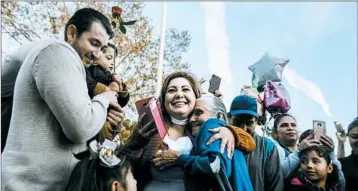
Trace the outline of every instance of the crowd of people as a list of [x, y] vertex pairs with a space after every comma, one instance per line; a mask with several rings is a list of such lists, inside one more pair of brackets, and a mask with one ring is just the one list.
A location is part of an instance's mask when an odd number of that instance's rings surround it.
[[[307, 130], [300, 134], [300, 129], [294, 116], [286, 113], [275, 116], [272, 138], [260, 136], [255, 130], [258, 126], [265, 124], [265, 109], [257, 91], [250, 86], [244, 86], [240, 94], [233, 99], [230, 108], [226, 108], [222, 100], [223, 95], [218, 91], [213, 94], [203, 94], [199, 81], [192, 73], [181, 71], [174, 72], [165, 77], [158, 103], [167, 133], [164, 138], [160, 137], [153, 122], [143, 120], [146, 114], [139, 117], [136, 126], [128, 140], [122, 145], [118, 139], [118, 135], [123, 126], [125, 114], [122, 108], [126, 106], [131, 96], [126, 85], [114, 71], [115, 58], [118, 53], [116, 47], [108, 42], [114, 35], [110, 22], [102, 13], [90, 8], [84, 8], [75, 12], [66, 25], [64, 41], [58, 40], [40, 40], [26, 45], [6, 56], [2, 65], [2, 190], [40, 190], [133, 191], [137, 190], [152, 191], [201, 191], [220, 190], [273, 191], [294, 190], [333, 191], [358, 191], [358, 118], [354, 119], [347, 131], [337, 134], [339, 159], [334, 152], [335, 146], [331, 137], [324, 135], [316, 139], [312, 130]], [[348, 137], [352, 151], [351, 155], [344, 157], [344, 143]]]

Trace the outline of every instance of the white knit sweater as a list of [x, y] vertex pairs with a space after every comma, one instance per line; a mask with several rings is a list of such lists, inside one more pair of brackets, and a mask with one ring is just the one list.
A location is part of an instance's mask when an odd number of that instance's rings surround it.
[[[100, 130], [105, 121], [109, 102], [106, 98], [100, 95], [91, 100], [87, 91], [85, 70], [80, 58], [74, 49], [66, 42], [50, 40], [42, 40], [32, 43], [27, 50], [21, 52], [27, 56], [17, 55], [16, 52], [8, 57], [3, 65], [8, 65], [21, 58], [25, 58], [16, 79], [14, 94], [14, 102], [11, 122], [6, 146], [2, 156], [2, 190], [10, 190], [19, 191], [25, 190], [34, 191], [47, 190], [51, 191], [64, 190], [71, 172], [77, 160], [72, 155], [85, 149], [86, 141], [95, 136]], [[15, 71], [7, 70], [15, 75]]]

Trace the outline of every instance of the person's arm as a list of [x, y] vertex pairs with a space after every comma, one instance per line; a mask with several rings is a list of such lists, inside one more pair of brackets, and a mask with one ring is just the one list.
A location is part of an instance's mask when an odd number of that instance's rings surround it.
[[340, 162], [334, 152], [330, 152], [329, 155], [332, 161], [332, 162], [337, 168], [339, 175], [339, 180], [341, 188], [341, 191], [344, 191], [345, 189], [345, 184], [346, 184], [344, 175], [342, 171], [342, 167]]
[[345, 145], [344, 145], [347, 138], [347, 134], [344, 131], [339, 133], [337, 131], [336, 135], [338, 140], [338, 142], [337, 157], [340, 158], [346, 157], [345, 156]]
[[88, 95], [89, 93], [90, 98], [92, 98], [97, 95], [106, 91], [109, 91], [109, 88], [104, 84], [100, 83], [92, 77], [91, 72], [90, 74], [89, 68], [85, 68], [86, 74], [86, 80], [88, 91]]
[[265, 153], [269, 153], [267, 155], [265, 164], [264, 169], [264, 181], [265, 189], [266, 191], [270, 190], [281, 191], [284, 189], [284, 185], [281, 167], [280, 162], [280, 160], [277, 148], [273, 142], [267, 138], [266, 143]]
[[231, 160], [227, 155], [226, 150], [224, 150], [224, 153], [220, 152], [221, 143], [220, 141], [216, 141], [210, 144], [206, 145], [206, 142], [211, 138], [212, 134], [208, 130], [221, 126], [225, 125], [220, 121], [216, 119], [210, 119], [203, 124], [197, 138], [200, 145], [196, 145], [200, 156], [196, 156], [183, 154], [179, 156], [179, 157], [175, 162], [181, 166], [187, 171], [194, 174], [198, 173], [203, 174], [213, 175], [210, 165], [216, 158], [217, 155], [220, 161], [220, 165], [227, 177], [230, 177], [232, 168]]
[[287, 178], [293, 171], [299, 167], [300, 163], [299, 155], [299, 151], [296, 149], [286, 157], [284, 149], [276, 142], [276, 146], [280, 161], [280, 162], [282, 173], [283, 178]]
[[212, 135], [207, 144], [210, 144], [215, 141], [219, 139], [221, 139], [221, 151], [223, 152], [225, 148], [230, 159], [234, 153], [235, 148], [237, 148], [241, 150], [245, 153], [251, 152], [255, 150], [256, 149], [256, 145], [255, 141], [251, 135], [242, 129], [237, 127], [231, 126], [225, 125], [227, 126], [223, 126], [215, 128], [208, 130], [212, 133], [217, 133], [213, 135]]
[[146, 114], [142, 114], [138, 119], [136, 125], [133, 129], [132, 133], [127, 140], [125, 144], [120, 147], [116, 152], [118, 154], [120, 153], [128, 156], [132, 158], [132, 160], [141, 160], [142, 157], [144, 153], [144, 147], [149, 143], [151, 139], [156, 138], [155, 136], [157, 132], [157, 129], [152, 127], [153, 121], [153, 120], [149, 122], [146, 124], [142, 124], [142, 122]]
[[338, 142], [337, 156], [338, 158], [342, 158], [345, 157], [345, 146], [343, 142]]
[[96, 96], [91, 100], [88, 94], [84, 67], [76, 54], [69, 48], [64, 45], [58, 44], [53, 44], [42, 50], [42, 51], [35, 60], [32, 73], [36, 82], [36, 85], [40, 94], [49, 107], [60, 124], [64, 133], [68, 139], [76, 143], [84, 143], [96, 135], [100, 130], [105, 121], [109, 104], [109, 100], [105, 96], [101, 95]]
[[229, 125], [227, 127], [230, 129], [233, 134], [235, 138], [235, 148], [241, 149], [242, 150], [246, 152], [251, 152], [255, 150], [256, 149], [256, 145], [255, 141], [251, 135], [244, 130], [244, 129]]
[[[220, 141], [217, 141], [207, 146], [207, 150], [200, 156], [189, 155], [185, 154], [181, 154], [177, 160], [175, 161], [178, 165], [182, 167], [187, 171], [193, 174], [197, 174], [197, 173], [210, 175], [214, 175], [211, 169], [210, 164], [211, 163], [216, 159], [216, 156], [218, 156], [220, 161], [220, 165], [222, 168], [227, 177], [230, 177], [231, 173], [231, 161], [228, 157], [226, 153], [226, 149], [223, 154], [220, 151]], [[210, 138], [208, 136], [207, 140]]]
[[281, 165], [283, 178], [286, 178], [300, 166], [299, 152], [296, 148], [296, 150], [288, 155], [288, 157], [285, 157], [283, 161], [282, 163], [281, 161]]

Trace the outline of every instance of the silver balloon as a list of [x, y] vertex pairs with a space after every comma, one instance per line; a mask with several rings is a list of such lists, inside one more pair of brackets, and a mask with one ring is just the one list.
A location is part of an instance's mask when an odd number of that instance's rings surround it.
[[249, 67], [249, 70], [252, 71], [255, 76], [257, 80], [258, 86], [263, 85], [265, 85], [268, 80], [270, 80], [274, 82], [281, 82], [282, 80], [282, 73], [284, 68], [290, 60], [278, 58], [270, 55], [266, 52], [261, 58], [261, 59]]

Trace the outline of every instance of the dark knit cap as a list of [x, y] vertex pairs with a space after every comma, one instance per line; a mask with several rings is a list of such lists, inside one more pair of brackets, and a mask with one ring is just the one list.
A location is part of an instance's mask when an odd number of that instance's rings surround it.
[[353, 128], [358, 127], [358, 117], [356, 118], [349, 124], [348, 129], [348, 134]]

